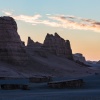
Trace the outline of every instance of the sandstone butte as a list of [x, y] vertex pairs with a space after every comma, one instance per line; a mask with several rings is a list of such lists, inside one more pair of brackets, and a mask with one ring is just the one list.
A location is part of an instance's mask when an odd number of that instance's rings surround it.
[[22, 42], [19, 35], [18, 36], [17, 29], [17, 25], [14, 19], [10, 17], [6, 16], [2, 17], [0, 17], [0, 61], [4, 61], [9, 63], [20, 64], [21, 64], [28, 60], [28, 57], [25, 50], [25, 47]]

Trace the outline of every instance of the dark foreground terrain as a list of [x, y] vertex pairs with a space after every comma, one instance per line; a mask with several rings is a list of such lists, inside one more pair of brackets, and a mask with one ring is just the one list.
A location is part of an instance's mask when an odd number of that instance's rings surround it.
[[79, 88], [71, 88], [67, 89], [69, 88], [57, 89], [49, 88], [47, 85], [47, 83], [31, 83], [29, 84], [30, 90], [19, 90], [21, 89], [15, 90], [0, 90], [0, 100], [100, 100], [100, 75], [95, 75], [91, 76], [81, 78], [83, 79], [85, 83], [83, 87]]

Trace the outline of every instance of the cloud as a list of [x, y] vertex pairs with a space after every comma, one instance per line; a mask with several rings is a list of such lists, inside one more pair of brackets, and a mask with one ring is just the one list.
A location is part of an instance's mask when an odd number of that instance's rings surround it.
[[100, 25], [100, 22], [95, 22], [92, 24], [96, 25]]
[[12, 16], [14, 19], [22, 21], [29, 23], [33, 24], [31, 25], [36, 25], [40, 24], [47, 25], [53, 27], [57, 27], [69, 29], [85, 30], [90, 30], [98, 32], [100, 32], [100, 22], [92, 19], [88, 19], [74, 16], [70, 15], [54, 15], [46, 14], [46, 18], [44, 20], [44, 17], [42, 15], [38, 14], [32, 16], [24, 15], [20, 14], [22, 15], [14, 15], [10, 12], [6, 12], [4, 11], [2, 12], [6, 15]]
[[12, 12], [2, 11], [5, 15], [10, 16], [12, 15]]
[[14, 19], [26, 22], [34, 24], [38, 23], [38, 19], [42, 17], [42, 16], [38, 14], [33, 16], [22, 15], [16, 16], [12, 15], [12, 16]]
[[43, 20], [45, 21], [41, 21], [41, 25], [42, 24], [54, 27], [61, 27], [61, 25], [59, 23], [47, 20]]
[[89, 19], [82, 19], [84, 18], [80, 19], [85, 22], [95, 22], [95, 20]]
[[72, 16], [74, 17], [66, 16], [50, 16], [52, 17], [48, 17], [51, 19], [58, 22], [58, 23], [62, 25], [63, 28], [75, 29], [82, 30], [90, 30], [98, 32], [100, 32], [100, 22], [98, 21], [97, 21], [90, 19], [85, 19], [78, 17], [76, 17]]
[[47, 14], [45, 15], [50, 16], [52, 14]]
[[[25, 21], [23, 22], [31, 23], [33, 25], [42, 24], [54, 27], [58, 27], [59, 25], [59, 24], [55, 22], [51, 22], [50, 20], [41, 20], [42, 16], [43, 15], [37, 14], [33, 16], [21, 15], [16, 16], [11, 13], [12, 14], [8, 14], [16, 20]], [[9, 15], [7, 14], [11, 12], [2, 12], [6, 15]], [[49, 15], [51, 14], [46, 14]]]

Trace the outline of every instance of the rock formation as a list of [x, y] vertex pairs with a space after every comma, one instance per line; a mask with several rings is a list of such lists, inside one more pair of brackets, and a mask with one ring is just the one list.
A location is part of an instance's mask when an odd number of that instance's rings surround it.
[[28, 40], [26, 48], [28, 54], [32, 56], [37, 55], [41, 56], [42, 57], [47, 57], [47, 52], [45, 52], [45, 50], [41, 48], [43, 44], [39, 43], [40, 42], [35, 42], [29, 37], [28, 36]]
[[[77, 64], [73, 61], [68, 60], [67, 58], [72, 59], [73, 59], [72, 53], [69, 40], [66, 40], [66, 41], [60, 37], [56, 32], [54, 36], [53, 35], [47, 34], [44, 44], [35, 43], [35, 42], [30, 39], [32, 38], [28, 38], [28, 44], [29, 45], [25, 46], [24, 42], [21, 41], [20, 37], [17, 32], [17, 25], [13, 18], [9, 17], [0, 17], [0, 77], [4, 76], [7, 77], [31, 77], [35, 75], [39, 75], [54, 76], [68, 76], [66, 77], [73, 76], [78, 76], [86, 74], [90, 74], [86, 72], [88, 71], [88, 72], [92, 70], [90, 70], [85, 67], [83, 67], [81, 68], [79, 64]], [[58, 56], [64, 56], [62, 57], [56, 57]], [[55, 54], [55, 55], [50, 54], [52, 53]], [[36, 48], [35, 49], [31, 49], [32, 48]], [[29, 48], [31, 48], [30, 49], [26, 49]], [[7, 63], [4, 62], [9, 62]], [[50, 51], [51, 53], [49, 53]], [[19, 66], [16, 66], [17, 65]]]
[[70, 41], [69, 40], [65, 40], [62, 38], [61, 38], [56, 32], [54, 36], [51, 34], [47, 34], [47, 35], [44, 41], [43, 48], [56, 55], [59, 56], [67, 57], [69, 59], [73, 59], [72, 52], [70, 45]]
[[77, 54], [73, 54], [73, 57], [75, 61], [79, 61], [85, 63], [86, 61], [84, 56], [80, 53], [75, 53]]
[[43, 45], [42, 44], [38, 42], [34, 42], [29, 36], [28, 38], [27, 47], [30, 48], [39, 48]]
[[6, 16], [2, 17], [0, 17], [0, 61], [3, 61], [16, 64], [18, 65], [23, 63], [27, 61], [28, 59], [28, 58], [25, 51], [25, 47], [23, 43], [20, 38], [20, 37], [17, 32], [17, 25], [14, 19], [10, 17]]
[[100, 64], [100, 59], [98, 62], [97, 60], [97, 64]]

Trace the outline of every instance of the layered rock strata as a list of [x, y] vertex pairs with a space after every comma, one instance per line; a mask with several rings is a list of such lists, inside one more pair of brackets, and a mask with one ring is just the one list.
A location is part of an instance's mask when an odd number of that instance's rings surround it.
[[17, 25], [14, 19], [10, 17], [6, 16], [2, 17], [0, 17], [0, 61], [3, 61], [11, 63], [18, 64], [18, 65], [23, 63], [28, 60], [28, 59], [27, 55], [25, 51], [25, 47], [22, 42], [19, 35], [18, 36], [17, 29]]
[[72, 52], [70, 45], [70, 41], [69, 40], [65, 40], [62, 38], [61, 38], [56, 32], [54, 36], [51, 34], [47, 34], [46, 38], [45, 39], [43, 44], [43, 48], [52, 53], [58, 56], [63, 56], [68, 58], [69, 59], [73, 59]]

